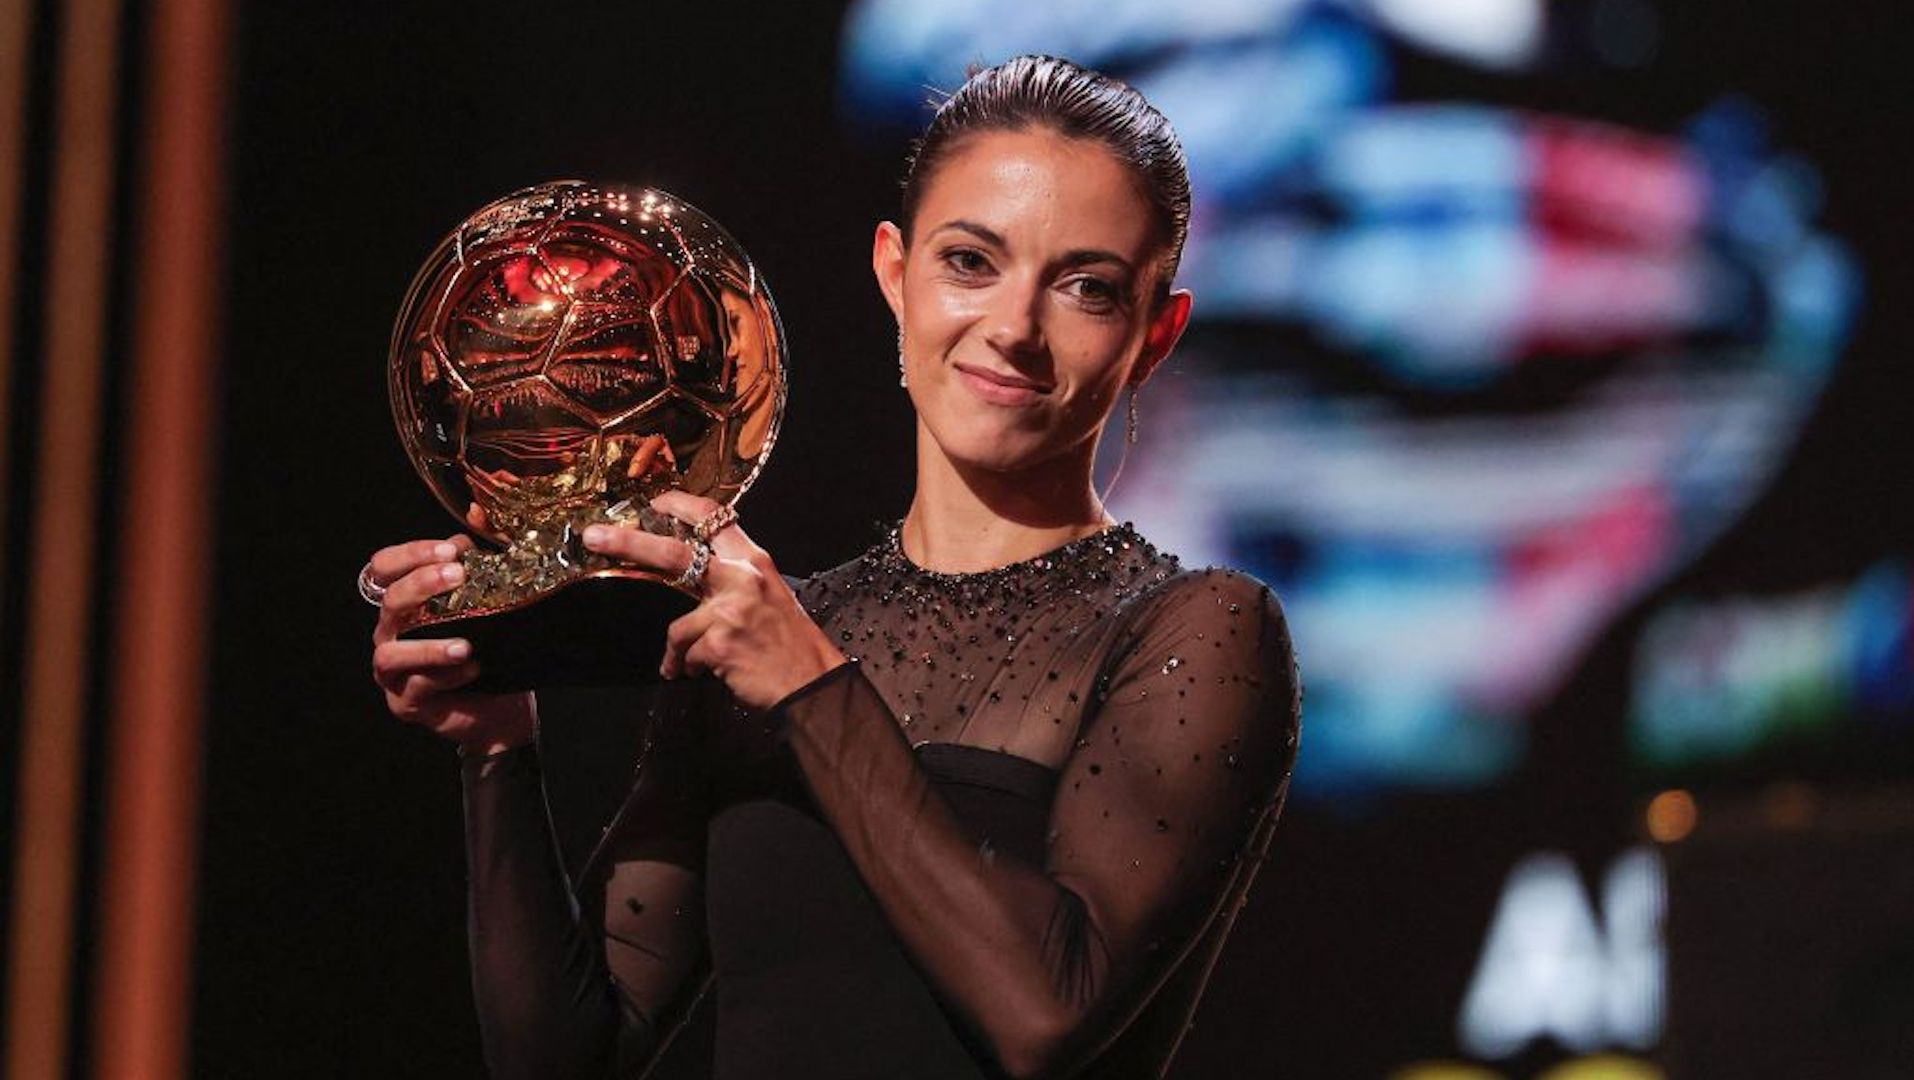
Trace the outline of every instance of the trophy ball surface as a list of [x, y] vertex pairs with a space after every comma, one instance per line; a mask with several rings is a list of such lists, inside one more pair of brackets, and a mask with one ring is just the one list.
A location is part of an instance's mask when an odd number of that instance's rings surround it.
[[389, 358], [389, 392], [405, 451], [434, 494], [465, 526], [495, 541], [509, 542], [571, 513], [639, 506], [663, 491], [678, 489], [730, 504], [754, 481], [774, 442], [785, 400], [785, 343], [772, 298], [742, 248], [714, 221], [679, 198], [654, 189], [570, 181], [543, 184], [505, 197], [476, 212], [440, 243], [413, 281], [397, 320]]

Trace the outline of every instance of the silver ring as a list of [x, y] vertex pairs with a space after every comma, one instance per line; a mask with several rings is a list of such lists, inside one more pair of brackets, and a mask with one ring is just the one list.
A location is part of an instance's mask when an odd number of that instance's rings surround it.
[[702, 592], [702, 583], [712, 555], [712, 548], [700, 539], [689, 543], [693, 554], [690, 563], [684, 571], [666, 583], [673, 587], [696, 594]]
[[357, 585], [359, 595], [368, 603], [376, 607], [382, 607], [383, 599], [387, 591], [387, 586], [379, 584], [373, 577], [373, 566], [368, 562], [358, 574]]
[[699, 542], [708, 543], [715, 534], [736, 523], [739, 517], [734, 505], [724, 504], [696, 523], [692, 527], [692, 535]]

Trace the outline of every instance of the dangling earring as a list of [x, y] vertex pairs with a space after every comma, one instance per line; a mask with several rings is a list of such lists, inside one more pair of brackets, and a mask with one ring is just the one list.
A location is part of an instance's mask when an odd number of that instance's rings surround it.
[[898, 366], [899, 372], [899, 386], [907, 388], [908, 384], [904, 356], [904, 332], [900, 324], [897, 335]]
[[1138, 438], [1138, 409], [1137, 398], [1140, 388], [1133, 385], [1130, 393], [1127, 410], [1126, 439], [1128, 445], [1135, 445]]

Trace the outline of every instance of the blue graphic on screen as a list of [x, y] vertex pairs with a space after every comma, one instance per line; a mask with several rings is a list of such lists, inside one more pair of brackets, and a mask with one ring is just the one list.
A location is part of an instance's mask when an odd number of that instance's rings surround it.
[[[1391, 787], [1452, 788], [1492, 782], [1519, 761], [1527, 725], [1621, 612], [1684, 565], [1740, 516], [1784, 461], [1844, 346], [1859, 297], [1859, 273], [1842, 245], [1814, 229], [1820, 191], [1813, 168], [1772, 148], [1753, 104], [1725, 98], [1672, 134], [1464, 100], [1410, 101], [1396, 95], [1392, 66], [1410, 52], [1432, 62], [1517, 73], [1545, 62], [1549, 9], [1535, 0], [1246, 0], [1198, 5], [875, 0], [854, 7], [846, 26], [843, 101], [847, 121], [881, 138], [906, 135], [921, 125], [928, 87], [955, 87], [966, 65], [1033, 51], [1063, 54], [1132, 81], [1166, 112], [1184, 139], [1199, 200], [1180, 282], [1196, 294], [1196, 324], [1168, 368], [1141, 395], [1142, 428], [1113, 508], [1190, 561], [1240, 564], [1279, 588], [1304, 651], [1309, 725], [1296, 783], [1299, 797], [1343, 796]], [[1624, 25], [1607, 47], [1635, 48]]]
[[1837, 736], [1834, 718], [1852, 718], [1871, 725], [1905, 725], [1914, 706], [1914, 673], [1910, 667], [1910, 617], [1914, 610], [1914, 589], [1906, 565], [1884, 562], [1854, 581], [1788, 595], [1677, 602], [1654, 616], [1638, 644], [1630, 739], [1635, 759], [1652, 768], [1674, 768], [1728, 760], [1763, 749], [1824, 743]]

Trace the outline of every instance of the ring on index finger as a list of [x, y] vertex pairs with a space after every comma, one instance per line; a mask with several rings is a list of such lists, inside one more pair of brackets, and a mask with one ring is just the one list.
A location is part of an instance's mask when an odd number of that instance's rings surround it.
[[692, 534], [699, 543], [708, 544], [714, 535], [737, 522], [738, 515], [734, 505], [723, 504], [692, 526]]
[[381, 606], [388, 587], [379, 583], [373, 576], [372, 564], [368, 562], [359, 573], [357, 579], [358, 594], [368, 603], [376, 607]]
[[694, 593], [701, 593], [703, 580], [712, 556], [712, 550], [709, 544], [701, 540], [695, 540], [689, 543], [692, 552], [690, 564], [676, 577], [667, 582], [670, 586]]

